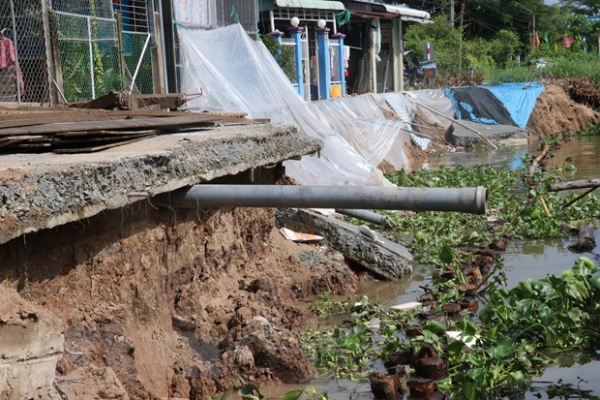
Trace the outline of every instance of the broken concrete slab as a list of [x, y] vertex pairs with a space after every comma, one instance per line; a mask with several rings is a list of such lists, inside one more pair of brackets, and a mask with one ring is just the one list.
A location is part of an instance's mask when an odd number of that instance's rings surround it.
[[[527, 133], [525, 130], [518, 127], [506, 125], [492, 125], [476, 123], [471, 121], [460, 121], [464, 124], [479, 132], [495, 143], [501, 140], [507, 139], [516, 136], [522, 136], [527, 137]], [[482, 139], [478, 137], [474, 132], [464, 127], [454, 123], [450, 139], [451, 143], [456, 146], [467, 147], [477, 143], [482, 143]]]
[[0, 244], [23, 234], [87, 218], [108, 209], [115, 209], [155, 195], [221, 177], [280, 163], [285, 160], [316, 152], [321, 149], [321, 142], [307, 136], [294, 127], [266, 124], [235, 126], [221, 126], [213, 129], [159, 136], [92, 154], [59, 155], [55, 154], [20, 154], [0, 156], [0, 190], [2, 197], [0, 204]]
[[348, 259], [361, 265], [379, 277], [391, 280], [400, 278], [412, 272], [413, 257], [405, 247], [381, 237], [376, 241], [360, 233], [357, 227], [340, 220], [324, 216], [310, 210], [292, 209], [280, 209], [277, 213], [277, 221], [278, 227], [284, 227], [294, 230], [324, 236], [324, 244], [335, 250], [340, 252]]
[[61, 332], [61, 322], [47, 311], [40, 307], [23, 299], [15, 290], [0, 286], [0, 399], [60, 399], [53, 386], [56, 365], [62, 354], [64, 338]]

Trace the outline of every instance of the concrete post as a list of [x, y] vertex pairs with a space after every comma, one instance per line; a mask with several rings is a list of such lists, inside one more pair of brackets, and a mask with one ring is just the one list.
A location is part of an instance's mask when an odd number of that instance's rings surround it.
[[282, 45], [282, 38], [284, 35], [284, 33], [278, 30], [273, 30], [269, 35], [273, 36], [277, 41], [280, 44], [278, 45]]
[[330, 85], [331, 79], [328, 34], [330, 29], [325, 27], [316, 29], [317, 35], [318, 62], [319, 82], [319, 100], [330, 99]]
[[403, 78], [404, 70], [403, 66], [402, 47], [402, 37], [401, 28], [402, 30], [401, 18], [395, 18], [392, 23], [392, 39], [393, 61], [393, 91], [398, 92], [403, 90]]
[[296, 79], [297, 89], [299, 94], [302, 99], [304, 99], [304, 81], [302, 52], [302, 48], [301, 35], [305, 28], [299, 27], [289, 27], [288, 30], [295, 42], [294, 52], [295, 56], [296, 72]]
[[284, 35], [284, 33], [278, 30], [273, 30], [269, 35], [275, 38], [279, 46], [279, 48], [275, 54], [274, 53], [274, 58], [278, 61], [279, 61], [279, 57], [281, 53], [282, 39]]
[[346, 95], [345, 65], [345, 59], [344, 40], [346, 35], [339, 33], [337, 33], [333, 35], [332, 34], [331, 38], [337, 40], [339, 45], [338, 48], [338, 66], [339, 70], [340, 82], [342, 92], [342, 96]]

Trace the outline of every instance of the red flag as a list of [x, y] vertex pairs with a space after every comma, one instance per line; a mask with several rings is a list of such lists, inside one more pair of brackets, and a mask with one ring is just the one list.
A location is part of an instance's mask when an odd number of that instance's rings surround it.
[[538, 49], [539, 49], [540, 45], [540, 41], [537, 30], [534, 34], [534, 38], [535, 48]]

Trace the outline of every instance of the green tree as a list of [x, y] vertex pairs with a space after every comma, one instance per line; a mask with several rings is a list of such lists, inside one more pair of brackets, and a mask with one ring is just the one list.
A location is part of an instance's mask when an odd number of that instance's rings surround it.
[[421, 57], [423, 45], [428, 42], [434, 43], [435, 47], [435, 59], [439, 69], [450, 71], [455, 70], [458, 64], [459, 57], [458, 50], [461, 37], [461, 31], [448, 23], [448, 16], [441, 14], [433, 18], [435, 23], [427, 24], [413, 24], [408, 27], [405, 36], [407, 50], [412, 50], [415, 55]]
[[520, 53], [521, 49], [523, 45], [517, 33], [513, 31], [503, 29], [499, 31], [491, 43], [491, 56], [497, 65], [506, 66], [510, 61], [514, 59], [515, 54]]
[[575, 12], [579, 14], [583, 14], [589, 16], [596, 15], [600, 15], [600, 2], [597, 0], [561, 0], [561, 4], [567, 5]]

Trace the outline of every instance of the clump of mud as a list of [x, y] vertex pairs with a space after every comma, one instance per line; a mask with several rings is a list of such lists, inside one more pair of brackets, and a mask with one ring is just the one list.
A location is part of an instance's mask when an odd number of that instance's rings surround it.
[[359, 280], [340, 254], [316, 245], [300, 245], [285, 240], [275, 228], [275, 209], [172, 210], [157, 209], [147, 204], [139, 203], [124, 209], [111, 211], [87, 220], [40, 232], [10, 242], [0, 248], [0, 257], [3, 261], [0, 277], [4, 285], [17, 288], [21, 295], [50, 311], [62, 322], [66, 352], [56, 368], [63, 391], [77, 398], [115, 399], [140, 398], [178, 398], [204, 399], [224, 391], [239, 377], [256, 384], [268, 382], [297, 382], [314, 374], [312, 362], [303, 356], [293, 331], [313, 322], [314, 314], [309, 311], [305, 301], [326, 291], [340, 295], [353, 293]]
[[549, 84], [541, 94], [538, 99], [527, 125], [527, 129], [538, 136], [542, 137], [559, 133], [565, 132], [570, 134], [585, 129], [588, 124], [593, 124], [600, 121], [600, 115], [588, 106], [577, 102], [570, 98], [568, 94], [561, 85], [553, 84]]

